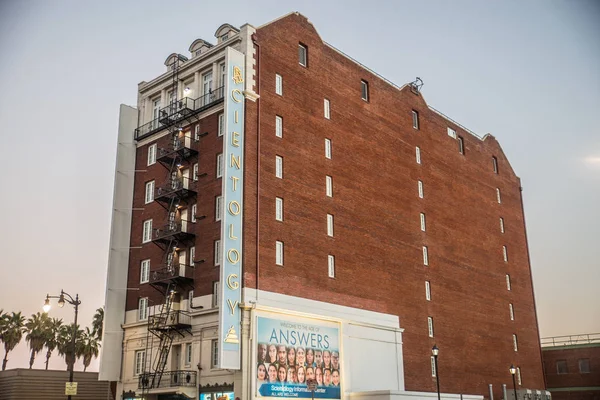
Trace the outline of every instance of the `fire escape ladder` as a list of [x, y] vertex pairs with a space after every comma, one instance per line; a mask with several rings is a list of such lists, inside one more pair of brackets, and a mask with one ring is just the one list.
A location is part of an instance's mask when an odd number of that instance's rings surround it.
[[154, 329], [159, 333], [159, 339], [160, 337], [158, 353], [155, 359], [154, 372], [152, 383], [152, 387], [156, 388], [160, 386], [160, 382], [165, 369], [173, 340], [173, 334], [169, 329], [169, 325], [171, 318], [172, 304], [175, 293], [174, 288], [170, 289], [166, 297], [166, 302], [163, 304], [157, 325]]

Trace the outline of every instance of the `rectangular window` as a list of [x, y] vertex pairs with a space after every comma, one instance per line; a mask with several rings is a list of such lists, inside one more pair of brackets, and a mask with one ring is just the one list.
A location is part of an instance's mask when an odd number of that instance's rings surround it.
[[149, 281], [150, 267], [150, 259], [145, 260], [141, 261], [140, 274], [140, 283], [148, 283]]
[[497, 201], [499, 205], [500, 203], [501, 205], [501, 193], [499, 188], [496, 188]]
[[196, 222], [197, 204], [193, 204], [191, 208], [191, 222], [194, 223]]
[[335, 278], [335, 259], [333, 255], [328, 255], [328, 276], [331, 278]]
[[493, 168], [493, 172], [496, 174], [498, 174], [498, 162], [496, 157], [494, 155], [492, 158]]
[[223, 213], [223, 197], [218, 195], [215, 199], [215, 221], [221, 221]]
[[224, 89], [226, 78], [226, 68], [225, 63], [223, 63], [219, 65], [220, 75], [219, 87], [223, 87]]
[[134, 375], [140, 375], [144, 372], [145, 366], [145, 350], [137, 350], [139, 351], [135, 351], [134, 370]]
[[195, 264], [195, 246], [191, 246], [189, 250], [189, 264], [190, 266], [194, 266]]
[[460, 136], [459, 135], [458, 140], [459, 153], [464, 155], [465, 153], [464, 143], [464, 139]]
[[584, 359], [579, 359], [578, 361], [579, 369], [579, 373], [583, 374], [584, 373], [590, 373], [590, 363], [588, 358]]
[[518, 351], [518, 347], [517, 336], [516, 334], [511, 335], [513, 336], [513, 348], [516, 353]]
[[324, 116], [326, 119], [330, 119], [330, 102], [328, 99], [324, 99]]
[[199, 141], [200, 137], [200, 126], [198, 123], [194, 128], [194, 137], [195, 141]]
[[329, 214], [327, 214], [327, 235], [331, 237], [335, 236], [334, 235], [334, 231], [333, 233], [334, 227], [333, 215]]
[[430, 281], [426, 281], [425, 283], [426, 295], [426, 299], [427, 301], [431, 301], [431, 296]]
[[436, 377], [435, 356], [431, 356], [431, 369], [432, 377]]
[[506, 274], [506, 280], [507, 290], [510, 291], [511, 291], [511, 284], [510, 275], [508, 274]]
[[567, 374], [568, 372], [567, 360], [557, 360], [556, 362], [557, 374]]
[[193, 180], [196, 181], [198, 180], [199, 170], [199, 165], [200, 164], [197, 163], [193, 164]]
[[517, 383], [518, 385], [522, 385], [521, 374], [521, 372], [520, 367], [517, 367], [517, 375], [516, 373]]
[[305, 67], [307, 67], [307, 47], [301, 44], [299, 44], [298, 51], [299, 60], [299, 64]]
[[507, 246], [503, 246], [503, 256], [504, 262], [508, 262]]
[[328, 197], [332, 197], [333, 195], [332, 181], [332, 177], [330, 176], [326, 176], [326, 194]]
[[143, 225], [143, 229], [142, 242], [145, 243], [150, 242], [152, 239], [152, 219], [144, 221]]
[[423, 254], [423, 261], [425, 266], [427, 266], [429, 265], [428, 254], [428, 248], [427, 246], [423, 246], [422, 248]]
[[276, 177], [282, 179], [283, 177], [283, 157], [276, 155], [276, 166], [275, 173]]
[[419, 164], [421, 164], [421, 152], [419, 147], [416, 147], [416, 162]]
[[281, 76], [278, 74], [276, 74], [276, 94], [281, 95], [283, 95], [283, 81], [282, 76]]
[[224, 132], [224, 113], [220, 113], [218, 117], [218, 137], [223, 136]]
[[501, 216], [499, 220], [500, 222], [500, 229], [501, 233], [505, 233], [504, 220]]
[[418, 190], [419, 198], [424, 198], [424, 194], [423, 183], [420, 179], [418, 182]]
[[514, 308], [512, 303], [509, 303], [509, 310], [510, 320], [513, 321], [514, 321]]
[[283, 221], [283, 199], [278, 197], [276, 199], [276, 220], [279, 221]]
[[151, 203], [154, 199], [154, 195], [155, 181], [153, 180], [154, 181], [147, 182], [145, 186], [145, 204], [147, 204]]
[[157, 149], [157, 145], [156, 143], [151, 145], [148, 148], [148, 153], [147, 164], [148, 166], [152, 165], [156, 163], [156, 155]]
[[187, 345], [186, 343], [185, 358], [185, 365], [187, 366], [191, 365], [192, 361], [192, 345], [193, 344], [189, 343]]
[[421, 229], [422, 231], [426, 231], [426, 218], [425, 213], [420, 213], [420, 221]]
[[433, 338], [434, 336], [433, 318], [431, 317], [429, 317], [427, 318], [428, 322], [428, 333], [429, 337]]
[[280, 241], [276, 241], [276, 265], [283, 266], [284, 258], [284, 243]]
[[419, 116], [417, 111], [413, 110], [412, 111], [412, 116], [413, 128], [418, 130], [419, 128]]
[[369, 86], [367, 81], [363, 80], [361, 80], [361, 98], [366, 101], [369, 101]]
[[457, 139], [456, 131], [453, 129], [449, 127], [448, 126], [447, 131], [448, 136], [453, 137], [451, 138]]
[[331, 140], [327, 138], [325, 140], [325, 156], [327, 159], [331, 159], [332, 157], [332, 151]]
[[223, 155], [224, 154], [221, 153], [217, 154], [216, 165], [216, 178], [221, 178], [223, 173], [223, 166], [224, 168], [223, 161], [224, 163]]
[[140, 298], [138, 302], [138, 320], [140, 321], [147, 320], [148, 316], [148, 299], [149, 298], [145, 297], [144, 298]]
[[283, 134], [283, 120], [281, 116], [276, 115], [276, 122], [275, 126], [276, 128], [276, 132], [275, 132], [277, 137], [282, 138]]
[[215, 281], [214, 283], [213, 281], [212, 303], [213, 308], [214, 307], [218, 307], [219, 303], [219, 281]]
[[219, 360], [218, 355], [219, 355], [218, 340], [214, 339], [213, 341], [212, 339], [211, 354], [211, 367], [213, 368], [217, 368]]
[[202, 90], [203, 100], [204, 104], [208, 104], [211, 91], [212, 91], [212, 71], [202, 75]]
[[221, 247], [220, 242], [222, 241], [218, 240], [215, 240], [214, 243], [214, 264], [215, 266], [219, 266], [221, 263], [221, 253], [220, 249]]

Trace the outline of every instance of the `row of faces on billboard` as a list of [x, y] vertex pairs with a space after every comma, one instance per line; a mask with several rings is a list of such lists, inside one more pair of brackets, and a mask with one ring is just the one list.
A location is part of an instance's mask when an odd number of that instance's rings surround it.
[[306, 383], [312, 380], [316, 380], [315, 398], [340, 399], [341, 373], [339, 337], [339, 330], [336, 324], [322, 322], [318, 325], [310, 322], [304, 322], [258, 317], [257, 325], [258, 341], [256, 357], [257, 397], [285, 397], [310, 398], [314, 395]]

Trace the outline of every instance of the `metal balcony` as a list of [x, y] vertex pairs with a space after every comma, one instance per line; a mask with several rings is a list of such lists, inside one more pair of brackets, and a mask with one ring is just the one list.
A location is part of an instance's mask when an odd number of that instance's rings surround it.
[[184, 178], [169, 179], [162, 185], [156, 188], [154, 200], [165, 203], [170, 203], [172, 199], [184, 200], [188, 198], [196, 195], [196, 191], [190, 188], [194, 185], [194, 181], [186, 177], [182, 177]]
[[186, 121], [190, 123], [198, 119], [198, 114], [223, 101], [224, 97], [224, 86], [211, 91], [210, 92], [195, 99], [191, 99], [187, 97], [175, 102], [170, 103], [169, 105], [159, 110], [159, 116], [151, 121], [138, 127], [134, 132], [134, 136], [135, 140], [140, 140], [172, 125], [182, 123]]
[[154, 373], [147, 373], [141, 374], [138, 378], [138, 389], [174, 388], [179, 387], [195, 387], [197, 380], [197, 371], [176, 370], [178, 371], [166, 371], [162, 374]]
[[157, 161], [168, 165], [172, 164], [176, 159], [186, 159], [197, 154], [199, 152], [192, 148], [192, 144], [196, 141], [190, 137], [187, 136], [177, 137], [171, 140], [169, 148], [158, 148]]
[[166, 286], [171, 283], [186, 284], [192, 284], [194, 279], [194, 268], [191, 266], [177, 263], [151, 272], [150, 277], [150, 284], [161, 286]]
[[187, 242], [192, 240], [195, 236], [193, 233], [189, 232], [191, 223], [187, 221], [174, 221], [169, 223], [161, 228], [155, 230], [154, 235], [153, 242], [158, 244], [167, 245], [173, 241], [182, 242]]
[[182, 331], [191, 329], [191, 316], [188, 312], [181, 310], [171, 310], [168, 312], [155, 314], [148, 317], [148, 329], [152, 331]]

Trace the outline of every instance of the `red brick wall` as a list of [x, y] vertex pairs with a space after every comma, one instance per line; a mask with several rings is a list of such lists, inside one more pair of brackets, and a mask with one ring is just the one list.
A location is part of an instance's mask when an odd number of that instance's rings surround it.
[[[591, 345], [572, 347], [544, 347], [542, 353], [544, 366], [544, 370], [546, 377], [547, 386], [550, 390], [554, 388], [579, 387], [600, 387], [600, 345]], [[579, 373], [579, 359], [589, 359], [590, 367], [590, 373]], [[565, 360], [567, 363], [568, 373], [564, 374], [558, 374], [557, 365], [557, 360]], [[596, 394], [600, 399], [600, 388]], [[559, 392], [553, 393], [553, 396]]]
[[[306, 18], [293, 14], [256, 31], [260, 47], [259, 104], [247, 101], [245, 172], [244, 284], [250, 287], [398, 315], [403, 329], [406, 390], [435, 390], [435, 381], [430, 372], [430, 349], [436, 342], [440, 349], [439, 370], [442, 392], [487, 394], [487, 385], [493, 383], [498, 397], [502, 383], [510, 383], [508, 368], [512, 362], [522, 369], [523, 387], [544, 388], [544, 384], [519, 182], [496, 140], [490, 135], [483, 142], [428, 109], [424, 99], [407, 89], [397, 90], [324, 44]], [[256, 177], [258, 145], [256, 116], [260, 106], [259, 266], [260, 272], [257, 280], [255, 256], [257, 209]], [[275, 266], [275, 240], [285, 242], [285, 267]], [[309, 46], [309, 68], [298, 65], [298, 42]], [[457, 141], [447, 135], [446, 128], [452, 126], [465, 141], [466, 155], [459, 154]], [[284, 198], [284, 222], [275, 221], [275, 196]], [[284, 156], [284, 179], [275, 179], [275, 155]], [[336, 256], [336, 279], [327, 278], [327, 254]], [[326, 235], [326, 213], [335, 216], [335, 238]], [[370, 82], [370, 102], [361, 101], [361, 78]], [[275, 114], [284, 117], [283, 139], [275, 137]], [[325, 175], [333, 176], [333, 199], [325, 196]], [[283, 75], [283, 96], [275, 95], [275, 73]], [[324, 158], [324, 138], [332, 139], [333, 159]], [[331, 121], [323, 118], [323, 98], [331, 100]], [[420, 131], [412, 128], [411, 112], [414, 108], [420, 114]], [[428, 338], [427, 316], [435, 318], [435, 338]], [[427, 232], [420, 232], [419, 212], [427, 213]], [[429, 246], [429, 267], [423, 266], [422, 245]], [[432, 301], [425, 301], [425, 280], [431, 281]], [[425, 199], [418, 198], [417, 182], [424, 181]], [[492, 155], [498, 158], [500, 172], [497, 176], [492, 169]], [[421, 147], [422, 165], [415, 163], [415, 146]], [[511, 301], [515, 307], [516, 321], [510, 321], [508, 308]], [[512, 333], [518, 334], [519, 351], [513, 352]], [[508, 272], [512, 278], [512, 291], [507, 290], [504, 278]], [[502, 189], [502, 205], [496, 202], [495, 187]], [[502, 245], [508, 246], [509, 263], [502, 258]], [[499, 218], [504, 217], [506, 234], [500, 233]]]
[[[183, 164], [185, 168], [189, 168], [192, 176], [192, 164], [199, 162], [199, 174], [208, 173], [196, 182], [191, 184], [191, 188], [197, 192], [197, 216], [207, 216], [203, 219], [198, 218], [195, 224], [190, 223], [191, 232], [195, 232], [196, 260], [205, 260], [203, 264], [198, 264], [194, 271], [195, 276], [195, 296], [211, 294], [213, 281], [219, 280], [219, 268], [214, 266], [214, 241], [220, 237], [220, 222], [215, 222], [215, 197], [221, 193], [221, 179], [216, 179], [216, 155], [222, 152], [222, 137], [217, 137], [218, 125], [218, 114], [214, 113], [200, 121], [200, 133], [209, 132], [191, 146], [200, 153]], [[143, 297], [150, 297], [150, 306], [164, 302], [164, 296], [147, 284], [140, 284], [140, 266], [141, 260], [151, 259], [151, 271], [164, 267], [165, 252], [152, 242], [142, 244], [142, 236], [143, 222], [148, 219], [153, 219], [153, 230], [167, 223], [168, 213], [157, 201], [145, 205], [145, 183], [154, 179], [158, 188], [168, 179], [168, 169], [159, 163], [147, 167], [147, 155], [149, 144], [158, 143], [158, 148], [169, 146], [170, 135], [138, 147], [136, 155], [136, 171], [134, 189], [133, 208], [143, 208], [143, 211], [134, 211], [132, 220], [131, 247], [141, 246], [141, 249], [131, 249], [127, 288], [140, 288], [140, 291], [128, 291], [127, 295], [126, 310], [138, 309], [138, 298]], [[193, 124], [189, 128], [193, 132], [197, 124]], [[185, 247], [187, 256], [189, 261], [189, 248]], [[190, 200], [189, 208], [194, 201]], [[181, 294], [187, 297], [187, 292]]]

